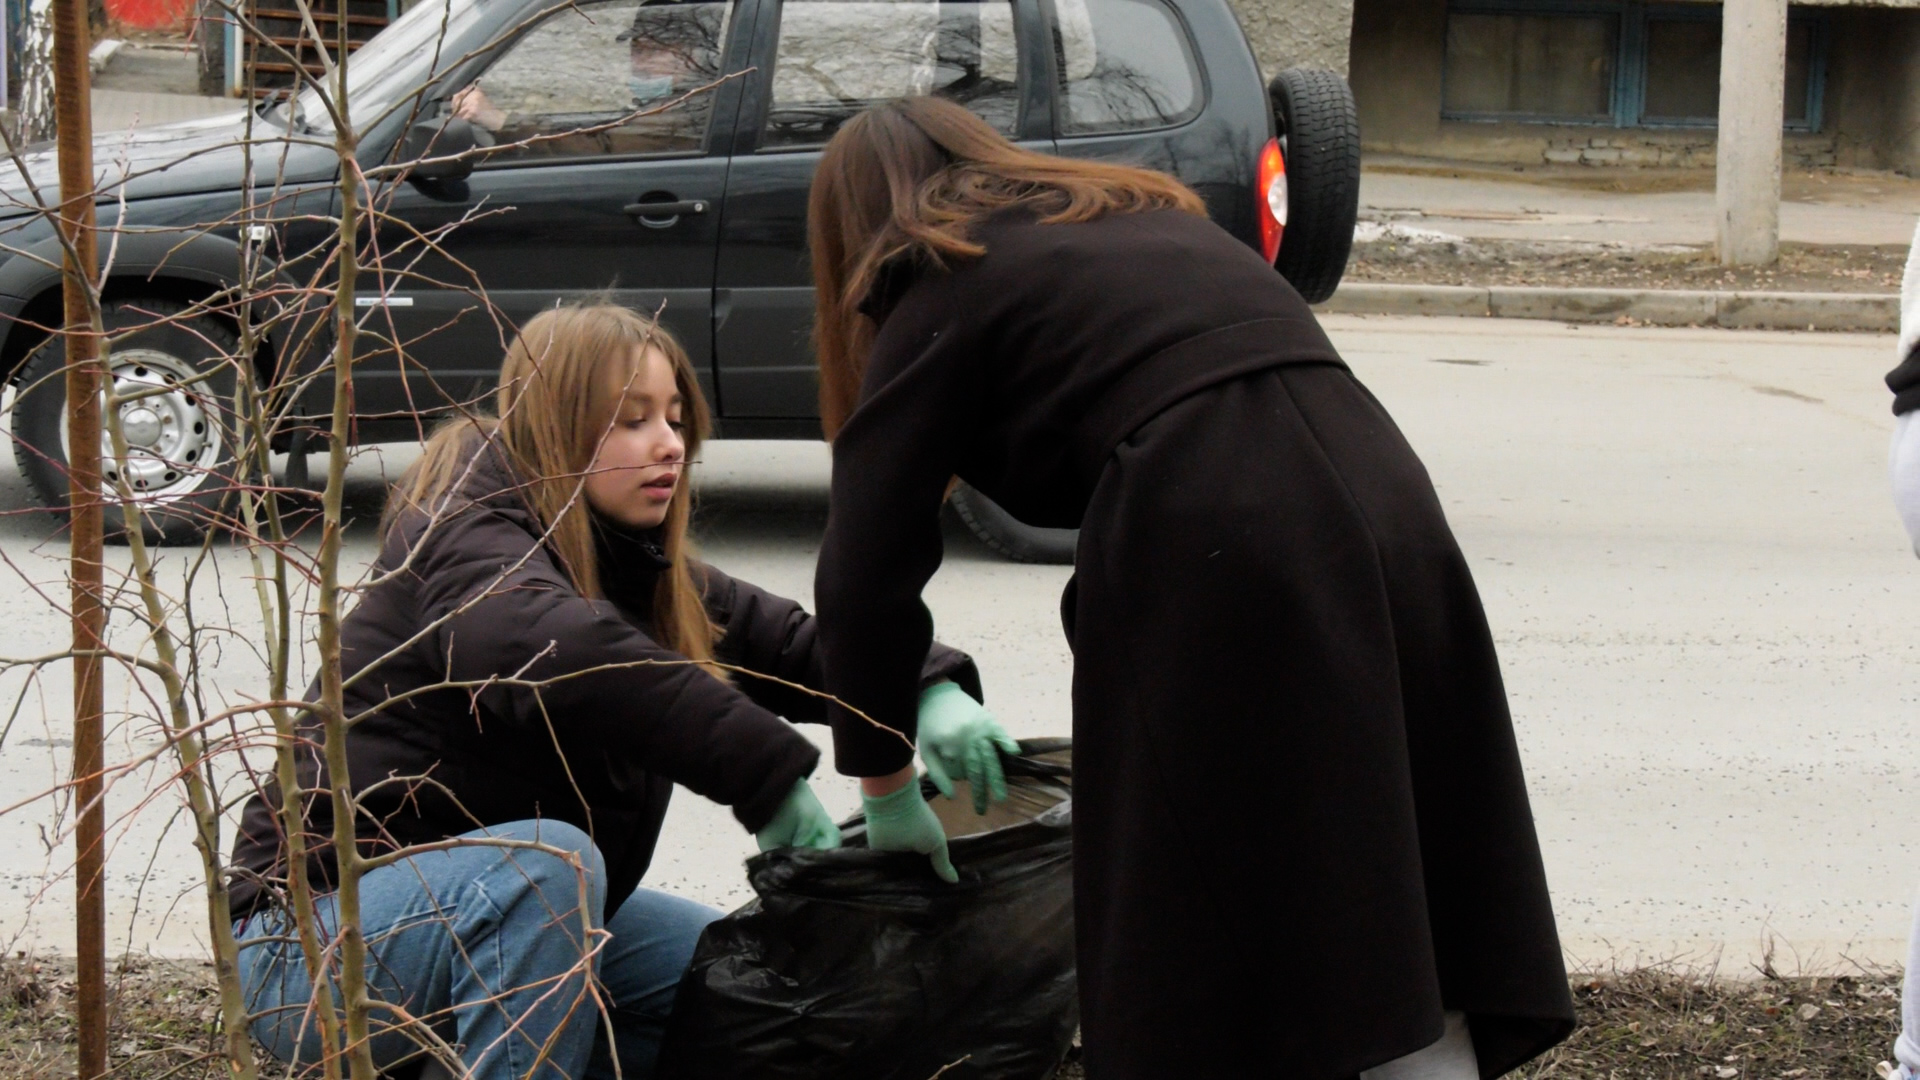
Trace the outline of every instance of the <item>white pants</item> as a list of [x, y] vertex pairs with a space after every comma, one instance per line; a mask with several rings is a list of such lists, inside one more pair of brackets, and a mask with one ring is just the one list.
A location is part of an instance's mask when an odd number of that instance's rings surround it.
[[1361, 1073], [1361, 1080], [1479, 1080], [1479, 1070], [1464, 1013], [1450, 1011], [1445, 1014], [1446, 1029], [1440, 1040], [1426, 1048]]
[[[1890, 471], [1896, 507], [1913, 543], [1916, 554], [1920, 556], [1920, 419], [1920, 411], [1911, 411], [1897, 417], [1890, 453]], [[1920, 903], [1916, 903], [1913, 926], [1910, 931], [1908, 956], [1901, 1005], [1902, 1028], [1894, 1047], [1895, 1058], [1903, 1068], [1903, 1075], [1920, 1075]]]
[[[1916, 555], [1920, 555], [1920, 420], [1920, 411], [1911, 411], [1897, 417], [1890, 455], [1890, 470], [1896, 506], [1914, 546]], [[1920, 902], [1917, 901], [1910, 935], [1901, 1006], [1902, 1026], [1894, 1047], [1895, 1058], [1903, 1068], [1901, 1077], [1920, 1075]]]
[[1894, 1055], [1906, 1075], [1920, 1075], [1920, 903], [1916, 903], [1914, 925], [1910, 931], [1908, 957], [1905, 973], [1901, 1005], [1901, 1030], [1894, 1045]]
[[[1920, 412], [1912, 411], [1898, 416], [1890, 454], [1890, 469], [1896, 505], [1916, 551], [1920, 556], [1920, 424], [1915, 418]], [[1895, 1043], [1895, 1054], [1904, 1074], [1920, 1074], [1920, 903], [1916, 903], [1901, 1004], [1902, 1029]], [[1903, 360], [1915, 349], [1920, 347], [1920, 227], [1917, 227], [1903, 279], [1901, 328], [1897, 358]]]

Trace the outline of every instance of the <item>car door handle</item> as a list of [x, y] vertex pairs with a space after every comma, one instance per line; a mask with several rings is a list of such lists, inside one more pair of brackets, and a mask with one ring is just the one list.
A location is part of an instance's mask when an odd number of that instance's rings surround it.
[[682, 200], [683, 201], [636, 202], [624, 205], [623, 211], [630, 216], [643, 219], [664, 219], [687, 215], [705, 214], [710, 206], [708, 200]]

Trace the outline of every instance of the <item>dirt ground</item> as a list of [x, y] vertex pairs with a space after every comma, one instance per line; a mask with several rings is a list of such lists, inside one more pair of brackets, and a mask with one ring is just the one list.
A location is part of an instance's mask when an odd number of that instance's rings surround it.
[[[1892, 973], [1832, 978], [1760, 978], [1736, 981], [1637, 971], [1575, 978], [1573, 985], [1581, 1025], [1569, 1041], [1513, 1076], [1538, 1080], [1872, 1080], [1875, 1063], [1886, 1058], [1898, 1027], [1899, 977]], [[110, 974], [113, 996], [109, 1053], [114, 1080], [210, 1080], [220, 1071], [213, 1057], [217, 1011], [210, 966], [138, 960], [116, 964]], [[66, 962], [18, 957], [0, 958], [0, 1080], [57, 1080], [73, 1071], [72, 967]], [[1083, 1080], [1079, 1063], [1069, 1060], [1058, 1080]], [[264, 1077], [278, 1075], [270, 1061], [262, 1060]]]
[[[108, 1044], [110, 1074], [118, 1080], [208, 1080], [227, 1070], [216, 1067], [217, 1000], [211, 964], [152, 961], [133, 956], [109, 967], [110, 1025]], [[66, 1080], [75, 1072], [74, 987], [72, 961], [15, 956], [0, 958], [0, 1080]]]
[[1806, 292], [1898, 293], [1907, 252], [1904, 247], [1868, 247], [1783, 245], [1780, 261], [1774, 267], [1729, 269], [1720, 266], [1711, 250], [1691, 248], [1654, 250], [1490, 240], [1455, 243], [1411, 242], [1391, 237], [1355, 243], [1345, 281], [1487, 286], [1508, 285], [1696, 290], [1754, 290]]

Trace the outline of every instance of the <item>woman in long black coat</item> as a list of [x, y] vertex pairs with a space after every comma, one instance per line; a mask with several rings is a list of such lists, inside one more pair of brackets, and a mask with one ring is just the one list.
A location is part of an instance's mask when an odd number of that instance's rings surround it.
[[[1269, 1077], [1339, 1080], [1435, 1045], [1454, 1013], [1452, 1058], [1493, 1077], [1542, 1052], [1572, 1029], [1572, 1007], [1497, 660], [1476, 590], [1423, 467], [1381, 406], [1349, 372], [1299, 296], [1256, 254], [1208, 221], [1193, 193], [1157, 173], [1023, 152], [952, 103], [922, 98], [879, 106], [850, 120], [824, 152], [810, 206], [823, 408], [835, 455], [829, 522], [815, 585], [828, 688], [850, 707], [835, 714], [837, 767], [862, 779], [869, 800], [908, 798], [911, 750], [887, 726], [912, 737], [915, 695], [933, 624], [919, 593], [942, 559], [939, 505], [957, 475], [1032, 525], [1081, 528], [1075, 573], [1061, 604], [1074, 659], [1076, 909], [1083, 1030], [1091, 1078]], [[894, 828], [869, 832], [876, 846], [933, 851], [945, 842], [904, 811]]]

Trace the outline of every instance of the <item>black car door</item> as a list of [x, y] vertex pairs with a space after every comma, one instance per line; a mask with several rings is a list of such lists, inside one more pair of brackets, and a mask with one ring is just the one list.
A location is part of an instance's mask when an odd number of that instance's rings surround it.
[[[1266, 107], [1237, 26], [1211, 27], [1213, 38], [1199, 38], [1180, 6], [1165, 0], [1042, 0], [1053, 46], [1050, 53], [1057, 154], [1100, 158], [1159, 170], [1178, 177], [1202, 196], [1214, 220], [1242, 239], [1258, 237], [1254, 198], [1256, 154], [1268, 136]], [[1202, 57], [1220, 60], [1224, 72], [1208, 72]], [[1224, 94], [1224, 101], [1209, 103], [1209, 92]], [[1211, 41], [1211, 50], [1198, 47], [1199, 41]]]
[[1045, 31], [1034, 0], [758, 0], [750, 74], [727, 184], [716, 279], [714, 350], [724, 431], [732, 436], [818, 434], [815, 372], [809, 342], [813, 300], [805, 234], [806, 193], [822, 147], [844, 120], [871, 103], [912, 94], [934, 93], [960, 100], [1004, 133], [1050, 150], [1050, 115], [1040, 73]]
[[357, 410], [363, 417], [429, 411], [476, 398], [494, 384], [505, 341], [527, 316], [563, 300], [599, 296], [648, 313], [658, 311], [704, 373], [711, 370], [714, 266], [732, 122], [740, 101], [737, 83], [723, 80], [732, 58], [744, 62], [745, 34], [734, 58], [726, 48], [738, 25], [736, 0], [590, 0], [549, 13], [505, 46], [468, 92], [443, 104], [491, 132], [497, 148], [465, 181], [400, 185], [377, 232], [389, 252], [385, 265], [408, 270], [358, 288], [356, 302], [369, 309], [368, 328], [401, 344], [367, 358], [358, 369]]

